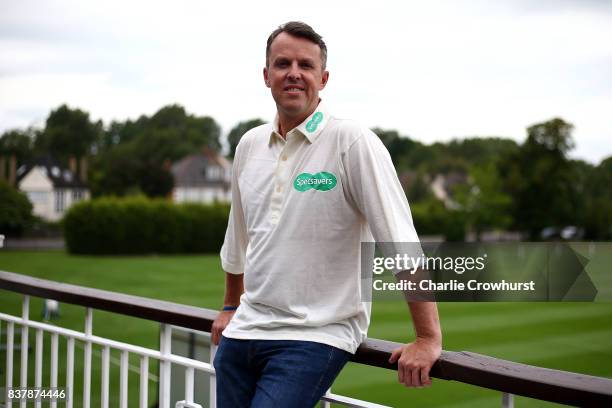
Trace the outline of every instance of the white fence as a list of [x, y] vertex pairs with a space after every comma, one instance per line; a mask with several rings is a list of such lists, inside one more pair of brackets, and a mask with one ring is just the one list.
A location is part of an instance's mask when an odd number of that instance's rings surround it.
[[[130, 355], [137, 356], [139, 360], [138, 372], [140, 385], [139, 389], [138, 406], [144, 408], [154, 405], [156, 401], [149, 401], [150, 365], [159, 361], [158, 396], [159, 407], [164, 408], [174, 407], [181, 408], [216, 407], [214, 369], [211, 364], [171, 353], [172, 325], [160, 322], [160, 350], [155, 350], [121, 342], [94, 335], [93, 308], [86, 307], [83, 333], [30, 319], [30, 296], [23, 295], [21, 318], [0, 312], [0, 333], [6, 329], [6, 389], [21, 389], [42, 388], [43, 361], [49, 361], [49, 387], [66, 389], [65, 399], [50, 400], [50, 407], [64, 406], [89, 408], [91, 404], [93, 353], [94, 347], [100, 348], [101, 370], [100, 404], [101, 408], [108, 408], [110, 399], [110, 380], [111, 351], [120, 352], [119, 371], [119, 407], [128, 408], [128, 376]], [[171, 370], [172, 364], [184, 368], [184, 391], [183, 399], [171, 402]], [[210, 374], [210, 389], [208, 401], [194, 401], [194, 378], [197, 371]], [[377, 404], [337, 395], [328, 392], [322, 401], [322, 406], [329, 406], [331, 402], [352, 407], [384, 407]], [[34, 383], [28, 383], [28, 362], [30, 351], [30, 331], [35, 332], [34, 371]], [[21, 330], [20, 345], [19, 384], [12, 384], [16, 366], [14, 359], [16, 330]], [[75, 379], [75, 345], [82, 345], [83, 353], [83, 378]], [[59, 352], [60, 340], [65, 342], [66, 378], [58, 378]], [[75, 401], [74, 389], [75, 381], [83, 381], [81, 401]], [[43, 336], [51, 336], [50, 356], [43, 355]], [[15, 402], [5, 401], [5, 407], [9, 408], [13, 406], [26, 407], [26, 400]], [[216, 346], [211, 345], [209, 361], [213, 361]], [[44, 400], [39, 400], [34, 403], [37, 408], [42, 406]]]
[[[110, 406], [113, 389], [110, 384], [118, 379], [111, 376], [111, 362], [119, 364], [118, 381], [119, 407], [124, 408], [130, 404], [128, 381], [130, 370], [139, 382], [137, 401], [140, 408], [152, 407], [158, 402], [160, 408], [177, 408], [215, 407], [215, 380], [213, 367], [209, 363], [171, 353], [173, 325], [203, 332], [209, 331], [217, 312], [211, 310], [50, 281], [12, 273], [0, 271], [0, 288], [23, 294], [21, 317], [0, 312], [0, 338], [5, 337], [5, 388], [31, 388], [44, 386], [65, 388], [66, 398], [59, 401], [50, 400], [50, 406], [81, 407], [90, 408], [92, 399], [92, 369], [96, 368], [95, 377], [100, 377], [99, 397], [101, 407]], [[549, 401], [579, 406], [612, 406], [612, 379], [603, 378], [525, 365], [468, 352], [443, 352], [429, 374], [438, 378], [457, 381], [500, 391], [502, 407], [512, 407], [514, 394]], [[94, 335], [94, 309], [154, 321], [160, 324], [159, 349], [151, 349]], [[52, 299], [85, 307], [83, 331], [77, 331], [30, 319], [30, 295]], [[396, 366], [388, 362], [391, 351], [400, 344], [368, 338], [359, 348], [352, 361], [367, 365], [395, 370]], [[320, 403], [324, 407], [329, 407], [331, 403], [353, 407], [384, 407], [378, 404], [333, 394], [329, 390]], [[208, 374], [210, 391], [208, 401], [194, 401], [196, 373]], [[181, 367], [184, 373], [184, 389], [180, 400], [171, 398], [172, 367]], [[27, 401], [21, 400], [16, 402], [5, 401], [5, 407], [26, 407]], [[31, 333], [34, 338], [34, 363], [30, 365]], [[150, 400], [149, 384], [153, 380], [158, 388]], [[151, 370], [153, 364], [159, 365], [159, 374], [156, 378]], [[29, 382], [28, 367], [33, 365], [33, 381]], [[215, 347], [211, 345], [208, 362], [213, 360]], [[60, 360], [65, 372], [64, 378], [59, 378]], [[43, 347], [43, 340], [50, 337], [50, 347]], [[77, 395], [74, 391], [76, 382], [83, 391]], [[17, 350], [20, 356], [19, 364], [15, 364]], [[15, 343], [16, 333], [20, 334], [19, 344]], [[130, 366], [130, 357], [139, 364]], [[19, 381], [13, 384], [13, 378], [19, 374]], [[119, 354], [119, 359], [112, 359], [112, 353]], [[41, 407], [43, 401], [37, 401], [34, 406]], [[82, 372], [82, 378], [75, 378], [75, 374]], [[43, 373], [49, 376], [43, 383]], [[47, 370], [43, 370], [43, 364], [48, 364]], [[76, 365], [82, 359], [82, 367]], [[49, 355], [43, 355], [47, 348]], [[60, 356], [60, 349], [66, 352]]]

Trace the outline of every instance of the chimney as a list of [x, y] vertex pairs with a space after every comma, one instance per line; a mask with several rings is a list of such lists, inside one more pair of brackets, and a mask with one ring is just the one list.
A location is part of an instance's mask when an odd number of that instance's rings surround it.
[[15, 186], [16, 184], [16, 158], [15, 154], [10, 155], [9, 169], [9, 173], [8, 182], [11, 186]]
[[0, 156], [0, 181], [2, 181], [6, 180], [6, 176], [5, 167], [6, 166], [5, 159], [3, 156]]
[[75, 157], [74, 156], [70, 156], [69, 161], [69, 169], [73, 176], [76, 177], [77, 175], [77, 161]]
[[87, 183], [87, 175], [88, 171], [87, 164], [87, 158], [85, 157], [81, 157], [80, 160], [80, 170], [79, 177], [82, 183]]

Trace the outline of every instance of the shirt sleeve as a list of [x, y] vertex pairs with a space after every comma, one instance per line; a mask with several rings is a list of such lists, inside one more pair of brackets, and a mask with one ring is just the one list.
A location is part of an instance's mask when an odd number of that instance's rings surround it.
[[416, 257], [421, 256], [422, 252], [417, 233], [414, 227], [412, 216], [405, 193], [400, 183], [389, 153], [378, 136], [368, 129], [363, 129], [361, 135], [350, 146], [342, 157], [342, 167], [345, 173], [348, 193], [355, 206], [365, 219], [376, 243], [387, 257], [393, 257], [398, 254]]
[[241, 168], [240, 164], [244, 148], [243, 143], [240, 143], [237, 148], [232, 168], [231, 187], [231, 205], [228, 223], [224, 241], [220, 253], [222, 267], [225, 272], [236, 274], [242, 274], [244, 271], [245, 260], [248, 243], [248, 237], [242, 204], [238, 180]]

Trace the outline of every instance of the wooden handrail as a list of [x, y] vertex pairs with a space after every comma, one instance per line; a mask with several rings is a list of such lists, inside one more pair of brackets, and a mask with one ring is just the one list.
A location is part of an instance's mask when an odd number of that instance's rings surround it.
[[[509, 393], [547, 401], [579, 406], [612, 406], [612, 379], [550, 369], [522, 364], [465, 351], [458, 352], [444, 351], [432, 369], [431, 376], [446, 380], [452, 380]], [[97, 289], [56, 282], [8, 272], [0, 271], [0, 288], [23, 294], [58, 300], [63, 302], [184, 327], [202, 331], [210, 332], [212, 323], [218, 312], [213, 310]], [[402, 344], [378, 339], [367, 339], [360, 346], [352, 361], [371, 366], [397, 370], [397, 364], [388, 364], [391, 351]]]

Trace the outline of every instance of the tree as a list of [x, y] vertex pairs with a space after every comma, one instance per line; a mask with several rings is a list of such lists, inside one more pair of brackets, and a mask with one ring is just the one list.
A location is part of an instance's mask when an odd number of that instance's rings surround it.
[[32, 212], [32, 205], [26, 195], [20, 192], [3, 181], [0, 181], [0, 233], [10, 236], [18, 236], [22, 234], [26, 227], [30, 224], [33, 219]]
[[591, 169], [586, 180], [584, 192], [584, 199], [585, 203], [584, 216], [585, 238], [596, 240], [608, 240], [612, 239], [612, 157], [608, 157], [602, 161], [599, 165]]
[[46, 121], [45, 129], [38, 136], [35, 141], [35, 149], [37, 154], [50, 154], [66, 166], [70, 156], [81, 157], [89, 155], [94, 152], [100, 140], [102, 133], [102, 121], [94, 123], [90, 121], [89, 114], [79, 109], [71, 109], [67, 105], [63, 105], [52, 111]]
[[436, 144], [442, 149], [445, 156], [450, 156], [456, 158], [461, 158], [475, 165], [485, 165], [490, 162], [495, 162], [501, 157], [511, 154], [517, 151], [518, 147], [517, 143], [512, 140], [495, 137], [473, 137], [462, 139], [454, 139], [446, 144]]
[[407, 176], [400, 176], [400, 181], [405, 177], [409, 179], [409, 183], [405, 188], [405, 192], [408, 200], [411, 204], [413, 203], [425, 201], [433, 198], [433, 194], [430, 187], [429, 182], [429, 177], [423, 172], [413, 172]]
[[571, 134], [573, 130], [573, 125], [559, 118], [555, 118], [546, 122], [533, 125], [527, 129], [528, 137], [525, 146], [534, 150], [545, 151], [560, 158], [565, 158], [566, 154], [575, 146]]
[[162, 146], [165, 156], [174, 159], [170, 156], [183, 155], [185, 151], [194, 152], [206, 146], [216, 151], [220, 150], [220, 126], [209, 116], [199, 117], [187, 114], [182, 106], [174, 104], [162, 107], [151, 118], [142, 117], [137, 121], [126, 126], [121, 129], [130, 135], [126, 138], [120, 134], [120, 141], [126, 139], [140, 143], [144, 143], [153, 133], [164, 132], [170, 144], [166, 146]]
[[93, 161], [89, 181], [89, 185], [93, 196], [112, 195], [122, 196], [141, 193], [139, 182], [139, 177], [141, 173], [139, 160], [133, 144], [125, 143], [108, 150], [96, 156]]
[[113, 122], [104, 134], [101, 152], [92, 165], [92, 190], [95, 195], [107, 194], [124, 195], [134, 193], [144, 193], [150, 196], [166, 196], [172, 190], [173, 182], [168, 163], [176, 161], [190, 154], [199, 152], [204, 146], [217, 151], [220, 149], [220, 127], [210, 116], [199, 117], [188, 114], [181, 105], [169, 105], [162, 108], [151, 117], [141, 116], [137, 121]]
[[506, 192], [514, 198], [514, 213], [515, 226], [528, 232], [531, 239], [537, 239], [540, 231], [546, 226], [576, 225], [576, 203], [580, 201], [573, 186], [577, 176], [565, 154], [574, 146], [571, 133], [574, 126], [557, 117], [548, 121], [530, 126], [527, 130], [527, 138], [516, 153], [509, 155], [501, 165], [501, 173], [506, 182]]
[[240, 140], [245, 133], [249, 130], [265, 123], [264, 121], [258, 118], [257, 118], [246, 121], [242, 121], [232, 128], [228, 135], [229, 151], [229, 156], [233, 158], [234, 157], [236, 148]]
[[412, 149], [416, 147], [417, 143], [410, 138], [401, 136], [396, 130], [387, 130], [379, 128], [374, 128], [373, 131], [381, 140], [389, 152], [393, 162], [398, 170], [401, 168], [410, 168], [408, 163], [403, 160], [411, 151]]
[[449, 209], [439, 200], [435, 198], [431, 198], [415, 204], [411, 204], [411, 211], [415, 227], [420, 235], [443, 235], [446, 241], [463, 241], [465, 236], [465, 221], [463, 212]]
[[144, 129], [149, 118], [146, 116], [142, 115], [135, 121], [128, 120], [124, 122], [113, 121], [103, 133], [100, 145], [100, 151], [103, 152], [109, 149], [111, 149], [121, 144], [129, 143]]
[[33, 148], [34, 138], [36, 135], [36, 131], [31, 128], [24, 131], [15, 129], [4, 132], [0, 139], [0, 156], [8, 156], [15, 155], [18, 163], [24, 163], [31, 159], [33, 154]]
[[454, 198], [460, 205], [465, 215], [465, 219], [467, 223], [467, 227], [475, 232], [477, 240], [480, 240], [481, 233], [488, 229], [496, 228], [501, 229], [507, 228], [511, 223], [512, 219], [509, 213], [511, 205], [511, 197], [502, 191], [502, 183], [495, 166], [492, 162], [481, 167], [473, 166], [470, 172], [470, 182], [465, 185], [460, 185], [456, 187]]

